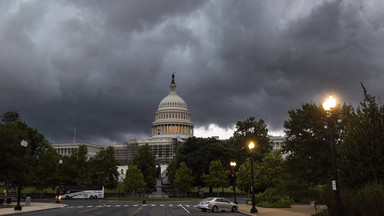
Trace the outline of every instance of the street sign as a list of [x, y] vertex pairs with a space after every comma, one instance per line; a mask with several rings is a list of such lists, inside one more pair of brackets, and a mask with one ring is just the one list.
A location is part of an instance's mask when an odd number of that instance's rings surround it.
[[336, 180], [332, 180], [332, 188], [335, 192], [336, 189], [337, 191]]

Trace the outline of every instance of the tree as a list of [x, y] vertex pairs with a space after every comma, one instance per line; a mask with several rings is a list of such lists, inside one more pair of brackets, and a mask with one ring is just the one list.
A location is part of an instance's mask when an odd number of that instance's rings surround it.
[[269, 153], [272, 149], [272, 145], [268, 135], [268, 130], [264, 120], [260, 119], [259, 121], [255, 121], [255, 117], [250, 117], [244, 121], [240, 121], [236, 123], [236, 130], [233, 135], [228, 141], [232, 147], [230, 148], [234, 151], [233, 154], [236, 158], [233, 158], [240, 164], [244, 163], [249, 154], [248, 144], [252, 141], [255, 143], [254, 156], [255, 161], [261, 161], [264, 156]]
[[148, 144], [144, 144], [146, 145], [139, 147], [137, 153], [134, 155], [133, 160], [133, 165], [138, 165], [136, 166], [140, 169], [144, 176], [144, 180], [147, 184], [147, 186], [151, 187], [151, 188], [155, 186], [156, 170], [156, 164], [155, 157], [153, 153]]
[[[234, 154], [233, 153], [232, 146], [230, 146], [228, 142], [223, 141], [212, 138], [201, 138], [191, 137], [178, 149], [176, 155], [171, 161], [167, 169], [168, 174], [168, 178], [171, 184], [173, 184], [175, 173], [181, 163], [184, 162], [192, 171], [193, 176], [200, 176], [204, 173], [208, 173], [211, 161], [216, 160], [220, 160], [226, 162], [224, 163], [228, 165]], [[193, 185], [199, 187], [203, 184], [202, 178], [196, 178]]]
[[256, 170], [255, 173], [255, 190], [262, 191], [262, 192], [266, 190], [268, 188], [273, 188], [282, 183], [285, 178], [287, 177], [285, 171], [283, 161], [280, 150], [274, 150], [264, 158], [263, 159], [261, 163], [255, 166], [254, 166]]
[[205, 174], [205, 173], [201, 176], [203, 180], [204, 183], [208, 186], [216, 187], [217, 189], [217, 196], [219, 196], [219, 187], [225, 188], [230, 186], [228, 176], [231, 172], [229, 170], [225, 170], [220, 160], [215, 160], [217, 161], [213, 161], [210, 163], [209, 174]]
[[180, 165], [179, 170], [178, 168], [175, 174], [175, 178], [173, 184], [176, 188], [184, 192], [184, 193], [188, 192], [191, 188], [193, 183], [194, 177], [192, 174], [192, 170], [186, 166], [184, 162], [183, 161]]
[[144, 176], [141, 171], [136, 165], [133, 165], [129, 167], [126, 173], [126, 176], [124, 180], [124, 186], [125, 190], [129, 191], [133, 191], [135, 193], [138, 188], [142, 188], [146, 187], [147, 183], [144, 180]]
[[348, 188], [357, 188], [375, 179], [381, 180], [384, 179], [384, 106], [379, 104], [374, 96], [368, 94], [363, 84], [364, 99], [360, 102], [360, 106], [356, 110], [356, 114], [352, 115], [351, 119], [348, 124], [338, 147], [338, 151], [341, 156], [338, 161], [339, 165], [339, 172], [341, 183]]
[[30, 185], [34, 186], [37, 190], [42, 192], [45, 188], [49, 187], [55, 189], [59, 182], [59, 160], [60, 160], [59, 156], [56, 152], [52, 146], [49, 146], [37, 160], [33, 167], [30, 170], [29, 175], [26, 176], [27, 179], [29, 179]]
[[69, 157], [64, 157], [63, 159], [62, 170], [62, 180], [63, 184], [72, 185], [91, 185], [90, 168], [89, 164], [87, 160], [87, 153], [88, 151], [86, 146], [84, 145], [80, 145], [78, 149], [73, 151]]
[[13, 112], [12, 111], [4, 113], [1, 117], [1, 121], [5, 123], [9, 123], [19, 121], [21, 120], [18, 112]]
[[[30, 127], [24, 122], [20, 120], [18, 113], [13, 112], [9, 112], [2, 115], [2, 121], [5, 123], [0, 123], [0, 156], [1, 160], [0, 167], [0, 179], [5, 182], [8, 186], [9, 184], [16, 185], [19, 178], [20, 168], [20, 159], [22, 152], [24, 159], [23, 169], [25, 173], [28, 173], [32, 167], [34, 167], [40, 157], [50, 146], [50, 145], [43, 135], [39, 133], [36, 129]], [[20, 144], [22, 140], [28, 141], [28, 145], [24, 152]], [[25, 184], [29, 184], [28, 175], [24, 175], [26, 180]]]
[[[251, 186], [251, 165], [250, 160], [247, 160], [246, 162], [240, 165], [239, 169], [236, 173], [236, 182], [237, 186], [241, 191], [245, 191], [247, 194], [248, 197], [248, 193]], [[253, 165], [254, 169], [254, 174], [255, 172], [255, 168], [256, 166], [255, 161]]]
[[90, 160], [89, 162], [91, 170], [91, 176], [92, 184], [95, 185], [103, 185], [108, 189], [113, 189], [117, 188], [118, 184], [118, 176], [119, 174], [117, 170], [118, 162], [115, 158], [114, 155], [114, 148], [110, 146], [105, 149], [104, 149], [97, 153], [95, 157], [91, 159]]

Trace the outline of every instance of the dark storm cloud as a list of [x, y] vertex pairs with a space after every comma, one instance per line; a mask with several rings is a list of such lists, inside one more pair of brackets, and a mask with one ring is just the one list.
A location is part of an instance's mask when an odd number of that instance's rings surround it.
[[78, 141], [105, 144], [149, 136], [151, 123], [160, 100], [168, 94], [171, 73], [176, 71], [177, 91], [186, 101], [192, 114], [192, 120], [198, 128], [213, 123], [225, 128], [250, 116], [264, 119], [272, 130], [281, 130], [289, 109], [296, 108], [305, 102], [320, 103], [324, 95], [332, 92], [347, 103], [357, 104], [362, 94], [360, 82], [364, 83], [371, 93], [383, 98], [384, 65], [383, 60], [384, 16], [381, 12], [384, 6], [380, 1], [178, 1], [171, 0], [152, 1], [62, 1], [1, 1], [0, 6], [0, 113], [15, 109], [20, 112], [23, 119], [44, 133], [49, 140], [55, 142], [72, 142], [75, 126]]

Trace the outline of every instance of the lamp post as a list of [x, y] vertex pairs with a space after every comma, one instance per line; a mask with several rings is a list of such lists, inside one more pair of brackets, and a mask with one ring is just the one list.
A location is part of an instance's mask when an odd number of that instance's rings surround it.
[[336, 151], [334, 137], [334, 120], [332, 114], [332, 109], [336, 106], [336, 102], [334, 98], [330, 96], [324, 101], [323, 106], [324, 110], [327, 112], [329, 131], [330, 129], [330, 139], [331, 151], [332, 161], [333, 173], [332, 188], [335, 194], [335, 198], [336, 216], [340, 216], [340, 198], [338, 186], [337, 163], [336, 165]]
[[248, 146], [250, 150], [251, 154], [251, 175], [252, 181], [251, 179], [252, 187], [251, 185], [252, 195], [252, 207], [250, 211], [252, 213], [257, 213], [258, 211], [255, 206], [254, 184], [254, 180], [253, 163], [253, 150], [255, 146], [256, 145], [252, 142], [250, 142]]
[[22, 146], [21, 153], [21, 160], [20, 171], [20, 175], [18, 185], [18, 199], [17, 204], [14, 208], [14, 210], [22, 210], [22, 206], [20, 205], [21, 191], [23, 176], [23, 164], [25, 152], [25, 148], [28, 146], [28, 142], [23, 139], [21, 142], [21, 148]]
[[231, 169], [232, 171], [233, 183], [234, 199], [234, 203], [238, 204], [237, 203], [236, 196], [236, 191], [235, 187], [236, 181], [236, 175], [234, 170], [236, 166], [236, 162], [235, 161], [231, 161], [230, 164], [230, 165], [232, 169]]
[[56, 203], [60, 203], [60, 195], [59, 191], [60, 193], [61, 178], [61, 166], [63, 161], [60, 159], [59, 162], [59, 183], [57, 187], [57, 190]]

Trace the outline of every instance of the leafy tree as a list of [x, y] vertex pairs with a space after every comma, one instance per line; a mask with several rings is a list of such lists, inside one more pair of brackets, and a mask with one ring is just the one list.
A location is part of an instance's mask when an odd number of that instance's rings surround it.
[[138, 188], [142, 188], [146, 187], [147, 183], [144, 180], [144, 176], [141, 171], [136, 165], [133, 165], [129, 167], [126, 173], [126, 176], [124, 180], [124, 185], [125, 190], [129, 191], [133, 191], [135, 193]]
[[219, 187], [225, 188], [230, 186], [228, 176], [231, 172], [229, 170], [225, 170], [220, 160], [215, 160], [217, 161], [213, 161], [210, 163], [209, 174], [205, 174], [205, 173], [201, 176], [205, 184], [208, 186], [216, 187], [217, 189], [217, 196], [219, 196]]
[[256, 171], [255, 174], [255, 190], [263, 191], [267, 189], [268, 188], [273, 188], [277, 186], [279, 184], [283, 182], [283, 181], [286, 177], [283, 161], [280, 150], [274, 150], [264, 158], [260, 164], [255, 166]]
[[133, 160], [133, 165], [138, 165], [136, 166], [140, 169], [144, 176], [144, 180], [147, 184], [147, 186], [152, 187], [156, 186], [155, 185], [156, 171], [156, 164], [155, 157], [153, 153], [148, 144], [145, 144], [145, 145], [138, 148], [138, 152], [134, 155]]
[[1, 117], [1, 121], [5, 123], [9, 123], [19, 121], [21, 120], [18, 112], [10, 112], [12, 111], [4, 113]]
[[[251, 186], [251, 165], [250, 160], [247, 160], [245, 163], [241, 164], [237, 172], [236, 173], [236, 181], [237, 187], [242, 191], [246, 191], [244, 192], [248, 193]], [[255, 169], [256, 165], [254, 161], [254, 173], [256, 172]]]
[[114, 148], [110, 146], [96, 154], [95, 158], [90, 159], [89, 163], [91, 167], [91, 174], [92, 184], [95, 185], [103, 185], [108, 189], [113, 189], [117, 188], [118, 184], [118, 176], [119, 174], [117, 170], [118, 162], [115, 158], [114, 155]]
[[338, 161], [339, 165], [339, 173], [341, 182], [349, 188], [359, 187], [364, 184], [375, 179], [384, 179], [384, 106], [378, 103], [375, 97], [367, 93], [367, 91], [363, 85], [362, 86], [364, 93], [364, 99], [360, 102], [360, 106], [356, 110], [356, 114], [352, 115], [351, 119], [347, 125], [346, 130], [338, 147], [338, 151], [341, 156]]
[[179, 169], [177, 170], [175, 174], [175, 178], [173, 184], [176, 188], [182, 191], [184, 191], [184, 193], [188, 192], [191, 188], [193, 183], [194, 177], [192, 174], [192, 170], [186, 166], [184, 162], [183, 161], [180, 165]]
[[[30, 169], [36, 164], [38, 159], [50, 146], [47, 140], [35, 129], [30, 127], [24, 122], [20, 120], [18, 113], [13, 112], [9, 112], [2, 115], [2, 121], [5, 123], [0, 123], [0, 157], [2, 160], [0, 164], [0, 179], [7, 184], [16, 185], [19, 178], [21, 155], [24, 154], [23, 161], [24, 173], [29, 173]], [[25, 151], [20, 144], [23, 139], [29, 143]], [[27, 180], [29, 175], [24, 175]], [[24, 184], [28, 184], [28, 182], [24, 182]]]
[[283, 152], [287, 153], [287, 163], [289, 171], [295, 174], [294, 178], [301, 179], [306, 184], [323, 184], [327, 182], [331, 165], [331, 153], [328, 136], [329, 137], [326, 126], [326, 121], [327, 117], [325, 112], [322, 107], [314, 104], [306, 103], [299, 109], [289, 111], [289, 120], [285, 121], [284, 123], [286, 138], [283, 147]]
[[[191, 137], [179, 148], [175, 156], [171, 161], [167, 169], [168, 175], [168, 179], [172, 185], [174, 180], [176, 171], [181, 163], [184, 162], [192, 171], [193, 176], [200, 176], [204, 173], [208, 173], [211, 161], [216, 160], [220, 160], [228, 165], [233, 156], [232, 146], [230, 146], [228, 142], [222, 141], [212, 138], [201, 138]], [[201, 187], [203, 183], [202, 178], [196, 178], [193, 185], [196, 186]]]
[[86, 146], [84, 145], [80, 145], [78, 149], [73, 151], [70, 157], [63, 157], [62, 172], [63, 173], [62, 178], [63, 184], [72, 185], [91, 185], [90, 168], [89, 163], [87, 160], [87, 153], [88, 151]]
[[30, 170], [29, 174], [27, 176], [31, 185], [35, 187], [38, 191], [42, 191], [48, 187], [55, 189], [59, 182], [59, 160], [60, 160], [59, 156], [56, 152], [52, 146], [49, 146], [46, 151], [44, 151]]
[[254, 117], [250, 117], [244, 121], [237, 122], [236, 126], [236, 130], [233, 135], [228, 141], [231, 146], [231, 148], [235, 157], [234, 159], [240, 164], [244, 163], [247, 158], [248, 158], [249, 154], [248, 144], [252, 141], [255, 143], [254, 156], [255, 161], [261, 161], [264, 156], [269, 153], [272, 149], [272, 145], [268, 135], [268, 130], [264, 120], [261, 119], [257, 122]]
[[338, 106], [332, 110], [332, 119], [328, 118], [327, 115], [322, 106], [309, 103], [305, 103], [298, 109], [288, 111], [290, 119], [284, 122], [286, 138], [282, 147], [283, 153], [287, 153], [287, 168], [291, 174], [292, 178], [296, 179], [299, 183], [311, 186], [328, 183], [331, 176], [331, 153], [329, 129], [327, 121], [332, 120], [335, 124], [334, 136], [335, 136], [336, 143], [339, 143], [346, 132], [349, 120], [353, 114], [353, 107], [343, 104], [343, 107]]

